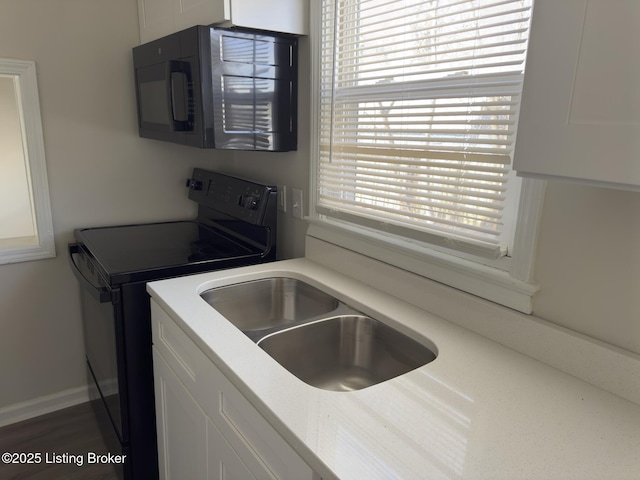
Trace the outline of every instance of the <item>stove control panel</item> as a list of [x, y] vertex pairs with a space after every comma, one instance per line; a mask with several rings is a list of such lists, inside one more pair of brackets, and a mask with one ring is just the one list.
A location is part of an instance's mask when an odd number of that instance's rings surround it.
[[265, 185], [248, 180], [201, 169], [194, 169], [192, 178], [186, 181], [189, 188], [189, 198], [200, 204], [226, 214], [233, 217], [255, 225], [263, 225], [268, 221], [272, 221], [271, 216], [275, 215], [277, 196], [277, 187]]

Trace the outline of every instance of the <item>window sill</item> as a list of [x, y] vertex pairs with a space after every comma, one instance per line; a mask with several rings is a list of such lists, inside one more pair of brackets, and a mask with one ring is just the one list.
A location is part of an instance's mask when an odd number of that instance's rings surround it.
[[55, 248], [53, 238], [39, 239], [34, 235], [29, 237], [22, 237], [16, 238], [0, 239], [0, 264], [5, 264], [53, 258], [56, 256]]
[[532, 297], [538, 289], [538, 285], [514, 278], [507, 271], [481, 264], [436, 250], [425, 248], [412, 248], [408, 246], [394, 245], [379, 239], [369, 237], [354, 230], [349, 230], [330, 221], [318, 219], [308, 219], [310, 223], [307, 235], [358, 253], [415, 274], [455, 288], [527, 314], [533, 313]]

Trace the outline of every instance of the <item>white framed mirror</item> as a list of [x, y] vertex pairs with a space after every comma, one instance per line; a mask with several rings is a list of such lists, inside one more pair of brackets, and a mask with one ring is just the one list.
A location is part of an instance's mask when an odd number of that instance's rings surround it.
[[55, 257], [55, 250], [40, 109], [35, 62], [0, 58], [0, 264], [41, 259]]

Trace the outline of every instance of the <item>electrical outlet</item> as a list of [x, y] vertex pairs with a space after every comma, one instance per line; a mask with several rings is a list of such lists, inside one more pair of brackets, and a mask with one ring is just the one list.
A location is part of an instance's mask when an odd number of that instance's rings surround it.
[[294, 218], [303, 219], [303, 192], [302, 190], [291, 188], [292, 196], [292, 215]]
[[286, 188], [288, 188], [284, 185], [280, 187], [278, 187], [277, 195], [278, 201], [278, 210], [283, 212], [286, 213], [287, 209], [287, 195]]

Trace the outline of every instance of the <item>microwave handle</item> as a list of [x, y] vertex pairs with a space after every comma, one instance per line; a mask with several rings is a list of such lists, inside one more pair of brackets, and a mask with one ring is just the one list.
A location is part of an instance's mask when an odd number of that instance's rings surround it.
[[[193, 130], [193, 115], [192, 111], [193, 105], [193, 95], [190, 63], [176, 60], [167, 62], [167, 98], [170, 109], [170, 125], [172, 131], [189, 131]], [[176, 118], [176, 112], [178, 105], [183, 111], [179, 118]], [[177, 79], [183, 79], [178, 86]], [[181, 104], [179, 106], [179, 99]]]

